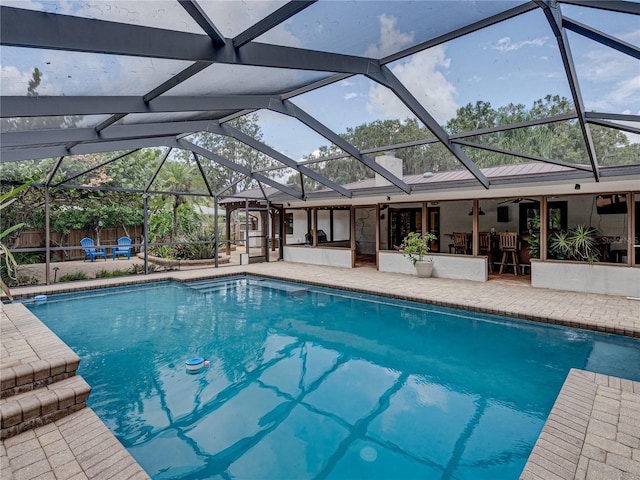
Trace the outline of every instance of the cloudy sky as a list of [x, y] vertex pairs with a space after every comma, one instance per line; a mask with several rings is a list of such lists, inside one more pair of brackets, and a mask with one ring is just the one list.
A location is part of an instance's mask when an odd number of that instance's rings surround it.
[[[392, 70], [440, 124], [445, 124], [461, 106], [481, 100], [497, 108], [510, 103], [521, 103], [528, 107], [547, 94], [571, 97], [555, 39], [543, 14], [537, 10], [389, 64]], [[384, 2], [320, 1], [257, 40], [283, 45], [379, 58], [455, 28], [522, 3], [518, 0], [445, 2], [429, 0], [414, 2]], [[75, 54], [4, 47], [2, 51], [2, 95], [24, 95], [35, 64], [44, 72], [40, 93], [54, 95], [142, 95], [187, 66], [188, 62], [151, 60], [87, 54]], [[635, 59], [568, 32], [586, 109], [604, 112], [640, 114], [640, 67]], [[388, 119], [404, 119], [411, 115], [404, 105], [386, 88], [358, 75], [291, 100], [338, 133], [366, 122]], [[176, 1], [64, 1], [3, 0], [3, 4], [41, 10], [191, 31], [200, 30]], [[276, 69], [256, 69], [215, 65], [170, 93], [228, 93], [235, 90], [257, 91], [322, 77], [322, 72], [286, 72]], [[327, 141], [292, 120], [269, 112], [259, 114], [266, 142], [297, 160]], [[203, 7], [225, 37], [235, 36], [256, 21], [278, 8], [283, 2], [259, 1], [211, 2], [201, 1]], [[563, 14], [633, 45], [640, 45], [640, 24], [637, 17], [572, 6], [562, 5]]]

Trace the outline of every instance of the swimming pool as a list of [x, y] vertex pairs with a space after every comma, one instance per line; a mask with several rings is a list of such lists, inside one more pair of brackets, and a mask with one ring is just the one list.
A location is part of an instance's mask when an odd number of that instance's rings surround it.
[[[28, 307], [82, 357], [79, 372], [93, 388], [88, 403], [153, 478], [350, 479], [364, 478], [517, 479], [570, 368], [574, 367], [639, 380], [640, 341], [632, 339], [465, 312], [254, 277], [239, 277], [189, 284], [167, 283], [56, 296]], [[186, 373], [185, 360], [198, 356], [206, 358], [211, 364], [197, 374]]]

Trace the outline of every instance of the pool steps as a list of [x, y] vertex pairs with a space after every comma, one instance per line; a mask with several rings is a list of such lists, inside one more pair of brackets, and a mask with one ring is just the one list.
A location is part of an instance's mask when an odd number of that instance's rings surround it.
[[[258, 286], [262, 288], [266, 288], [285, 292], [289, 295], [307, 294], [308, 290], [305, 286], [296, 284], [292, 285], [266, 279], [248, 279], [246, 285], [253, 286]], [[203, 280], [185, 283], [186, 286], [201, 293], [213, 293], [222, 290], [234, 289], [241, 286], [235, 283], [229, 283], [228, 279], [214, 279], [210, 280]]]
[[[3, 341], [2, 361], [0, 365], [0, 412], [1, 440], [10, 437], [32, 428], [52, 422], [84, 407], [91, 389], [81, 377], [75, 375], [81, 359], [47, 327], [22, 304], [3, 305], [4, 313], [1, 318]], [[11, 312], [11, 321], [6, 314]]]
[[1, 387], [0, 410], [1, 437], [0, 446], [0, 478], [8, 480], [22, 478], [52, 478], [150, 480], [148, 475], [90, 408], [86, 407], [91, 388], [82, 377], [75, 374], [80, 362], [79, 357], [23, 305], [17, 303], [3, 305], [0, 314], [0, 329], [2, 333], [2, 354], [0, 358], [0, 379]]
[[51, 423], [79, 410], [85, 408], [91, 389], [81, 376], [74, 376], [31, 391], [26, 392], [2, 399], [0, 403], [2, 418], [2, 440], [34, 428]]

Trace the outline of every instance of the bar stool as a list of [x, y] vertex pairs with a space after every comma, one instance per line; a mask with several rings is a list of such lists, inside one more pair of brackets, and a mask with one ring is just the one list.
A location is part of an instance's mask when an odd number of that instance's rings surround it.
[[493, 261], [491, 249], [491, 240], [490, 233], [486, 232], [479, 232], [479, 254], [488, 256], [488, 268], [489, 272], [493, 272]]
[[503, 253], [499, 273], [502, 274], [504, 266], [508, 264], [508, 258], [510, 253], [514, 268], [514, 273], [517, 277], [519, 264], [518, 259], [518, 234], [514, 232], [505, 232], [500, 234], [500, 248]]

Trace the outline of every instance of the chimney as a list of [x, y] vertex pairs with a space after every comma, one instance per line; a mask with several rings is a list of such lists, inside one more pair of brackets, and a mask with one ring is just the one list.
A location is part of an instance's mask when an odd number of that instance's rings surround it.
[[[397, 158], [391, 155], [386, 154], [384, 155], [375, 157], [375, 161], [381, 166], [397, 177], [402, 179], [403, 175], [403, 166], [402, 159]], [[393, 184], [377, 173], [375, 175], [375, 185], [376, 187], [392, 185]]]

